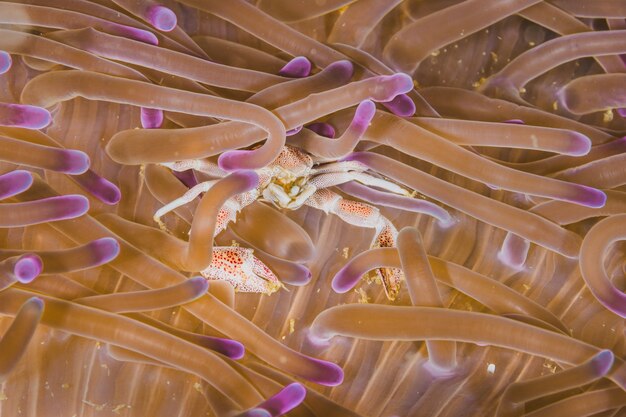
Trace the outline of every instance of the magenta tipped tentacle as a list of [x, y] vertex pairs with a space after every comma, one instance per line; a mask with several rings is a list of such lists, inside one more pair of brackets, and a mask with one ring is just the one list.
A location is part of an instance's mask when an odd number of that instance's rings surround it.
[[105, 264], [116, 258], [120, 252], [120, 245], [116, 239], [108, 237], [97, 239], [85, 245], [92, 256], [92, 261], [91, 266], [93, 267]]
[[151, 129], [160, 128], [163, 122], [164, 118], [163, 111], [160, 109], [153, 109], [149, 108], [141, 107], [140, 112], [140, 119], [142, 127], [146, 129]]
[[35, 279], [41, 272], [43, 268], [43, 264], [41, 258], [34, 254], [28, 254], [20, 257], [20, 258], [15, 264], [14, 269], [14, 273], [17, 279], [21, 283], [29, 283]]
[[172, 31], [176, 27], [177, 23], [177, 17], [175, 13], [170, 9], [164, 6], [160, 5], [153, 5], [148, 7], [146, 11], [145, 20], [149, 22], [153, 26], [157, 29], [166, 32]]
[[303, 126], [297, 126], [296, 128], [286, 131], [286, 136], [292, 136], [296, 134], [302, 130]]
[[245, 348], [243, 344], [234, 340], [222, 338], [217, 338], [208, 336], [204, 336], [204, 340], [203, 344], [204, 346], [222, 354], [234, 360], [238, 360], [242, 358], [245, 354]]
[[172, 174], [187, 187], [191, 188], [197, 185], [198, 181], [194, 172], [192, 169], [182, 171], [172, 171]]
[[31, 173], [24, 170], [16, 170], [0, 175], [0, 200], [12, 197], [30, 188], [33, 182], [33, 178]]
[[295, 286], [303, 286], [308, 284], [312, 278], [312, 274], [310, 270], [305, 266], [293, 263], [296, 267], [298, 269], [297, 274], [289, 276], [281, 275], [280, 278], [283, 283]]
[[16, 283], [21, 283], [26, 284], [31, 282], [42, 272], [43, 264], [41, 259], [38, 255], [31, 253], [25, 253], [12, 256], [0, 261], [0, 291], [10, 287]]
[[[389, 76], [379, 76], [378, 79], [380, 80], [378, 88], [373, 95], [372, 100], [379, 102], [384, 102], [384, 103], [392, 101], [399, 95], [407, 93], [413, 89], [413, 80], [409, 75], [402, 73], [397, 73]], [[408, 103], [402, 99], [397, 99], [398, 101], [391, 105], [395, 111], [403, 110], [407, 112], [409, 110], [399, 105]]]
[[121, 191], [116, 185], [94, 172], [93, 170], [89, 169], [85, 173], [73, 177], [74, 180], [84, 189], [100, 201], [108, 205], [115, 205], [121, 200]]
[[279, 71], [279, 75], [294, 78], [301, 78], [306, 77], [310, 75], [312, 64], [305, 56], [299, 56], [294, 58], [290, 61]]
[[287, 413], [302, 403], [306, 396], [306, 389], [299, 383], [292, 383], [281, 390], [281, 391], [257, 406], [257, 408], [263, 409], [268, 411], [272, 417], [280, 416]]
[[364, 132], [367, 128], [372, 120], [375, 114], [376, 108], [374, 103], [370, 100], [363, 100], [357, 107], [351, 126], [356, 129], [360, 132]]
[[331, 124], [323, 122], [318, 122], [316, 123], [312, 123], [304, 127], [309, 129], [321, 136], [329, 138], [335, 138], [336, 132], [334, 128]]
[[506, 235], [501, 248], [498, 252], [497, 256], [500, 261], [512, 268], [516, 270], [521, 269], [526, 261], [530, 245], [530, 242], [510, 232]]
[[148, 44], [155, 45], [159, 44], [158, 38], [151, 32], [145, 30], [123, 25], [119, 25], [117, 32], [121, 35], [131, 39], [143, 42]]
[[0, 126], [15, 127], [19, 127], [29, 129], [41, 129], [46, 127], [51, 123], [52, 119], [51, 115], [48, 110], [36, 106], [5, 103], [0, 103]]
[[0, 75], [6, 73], [11, 68], [12, 64], [12, 60], [11, 56], [8, 52], [2, 51], [0, 51]]
[[416, 106], [413, 100], [406, 94], [402, 93], [393, 98], [392, 100], [384, 102], [381, 104], [397, 116], [402, 117], [410, 117], [414, 115], [416, 111]]

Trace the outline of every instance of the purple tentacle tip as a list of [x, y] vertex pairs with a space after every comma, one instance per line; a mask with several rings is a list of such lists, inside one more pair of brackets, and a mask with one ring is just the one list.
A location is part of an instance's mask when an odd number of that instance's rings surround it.
[[21, 193], [29, 188], [33, 182], [33, 178], [30, 172], [23, 170], [15, 170], [0, 176], [0, 199], [8, 198]]
[[258, 174], [254, 171], [250, 170], [241, 170], [230, 175], [235, 176], [245, 183], [245, 190], [247, 191], [253, 189], [259, 185], [259, 178]]
[[340, 60], [332, 63], [325, 68], [331, 71], [336, 72], [339, 78], [349, 80], [352, 76], [354, 72], [354, 66], [350, 61], [346, 60]]
[[340, 385], [343, 381], [344, 375], [343, 371], [341, 367], [331, 362], [324, 361], [319, 359], [315, 359], [311, 358], [311, 360], [315, 362], [318, 369], [317, 375], [313, 376], [310, 375], [306, 377], [309, 381], [317, 383], [321, 385], [330, 386], [336, 386]]
[[33, 305], [38, 309], [36, 310], [42, 311], [44, 307], [44, 302], [41, 298], [37, 297], [32, 297], [28, 299], [25, 304], [29, 304]]
[[591, 187], [583, 186], [578, 186], [581, 191], [579, 196], [571, 201], [578, 204], [589, 207], [594, 208], [602, 208], [606, 203], [607, 198], [606, 194], [602, 191]]
[[121, 34], [129, 38], [149, 44], [154, 45], [158, 45], [158, 38], [151, 32], [145, 30], [139, 29], [129, 26], [120, 25], [120, 30]]
[[616, 111], [619, 116], [623, 118], [626, 118], [626, 108], [617, 108]]
[[353, 288], [357, 284], [361, 277], [357, 274], [355, 274], [350, 270], [349, 265], [346, 265], [333, 277], [331, 285], [332, 289], [337, 293], [345, 293]]
[[592, 362], [595, 374], [600, 377], [606, 375], [611, 369], [614, 363], [615, 356], [612, 351], [607, 349], [601, 351], [593, 357]]
[[49, 204], [54, 204], [55, 212], [49, 220], [49, 221], [73, 219], [81, 216], [87, 212], [89, 208], [89, 202], [87, 198], [81, 195], [63, 195], [65, 196], [52, 197], [45, 199]]
[[519, 119], [512, 119], [508, 120], [505, 120], [504, 123], [513, 124], [523, 125], [526, 123], [523, 120]]
[[352, 123], [366, 128], [368, 126], [375, 114], [376, 108], [374, 102], [370, 100], [365, 100], [360, 103], [356, 109], [354, 118]]
[[201, 276], [197, 276], [189, 279], [188, 281], [191, 285], [198, 296], [204, 295], [208, 290], [209, 286], [209, 281], [203, 277]]
[[14, 273], [17, 279], [21, 283], [29, 283], [37, 277], [41, 272], [43, 268], [43, 263], [40, 257], [34, 254], [28, 254], [21, 257], [15, 264], [14, 269]]
[[[405, 94], [411, 91], [414, 87], [413, 79], [409, 75], [402, 73], [398, 73], [388, 76], [384, 76], [384, 81], [390, 84], [391, 98], [401, 94]], [[387, 101], [386, 99], [382, 101]]]
[[577, 156], [583, 156], [588, 154], [591, 149], [592, 143], [590, 139], [586, 136], [576, 132], [572, 132], [574, 133], [570, 148], [567, 153], [568, 155]]
[[244, 345], [237, 341], [229, 339], [206, 336], [203, 345], [208, 348], [224, 355], [231, 359], [236, 360], [243, 358], [245, 353], [245, 349]]
[[250, 157], [255, 154], [257, 150], [252, 151], [244, 150], [231, 150], [233, 151], [228, 151], [221, 154], [218, 159], [218, 166], [225, 171], [230, 172], [238, 170], [256, 169], [261, 167], [256, 165], [251, 161], [249, 161]]
[[157, 29], [165, 32], [169, 32], [175, 28], [177, 24], [177, 18], [175, 13], [170, 9], [164, 6], [160, 5], [153, 5], [148, 8], [146, 15], [146, 20], [153, 26]]
[[281, 279], [284, 283], [295, 286], [303, 286], [309, 283], [312, 277], [311, 271], [307, 268], [301, 265], [297, 265], [298, 273], [294, 276], [281, 276]]
[[516, 270], [522, 269], [527, 259], [530, 243], [521, 237], [509, 232], [504, 239], [501, 249], [497, 252], [497, 258], [506, 265]]
[[61, 166], [59, 171], [70, 175], [79, 175], [85, 173], [89, 168], [90, 163], [90, 159], [88, 155], [82, 151], [72, 150], [63, 150], [62, 153], [63, 154]]
[[302, 130], [302, 126], [299, 126], [293, 129], [289, 129], [291, 130], [286, 131], [286, 136], [292, 136], [298, 133]]
[[51, 115], [48, 110], [40, 107], [28, 105], [0, 103], [0, 126], [19, 127], [29, 129], [40, 129], [44, 128], [50, 124], [52, 120]]
[[272, 417], [280, 416], [290, 411], [302, 403], [306, 396], [306, 389], [299, 383], [293, 383], [288, 385], [278, 393], [256, 407], [268, 411]]
[[322, 122], [318, 123], [313, 123], [304, 127], [311, 130], [321, 136], [329, 138], [334, 138], [336, 134], [334, 127], [327, 123]]
[[4, 51], [0, 51], [0, 75], [5, 73], [11, 68], [12, 64], [12, 59], [10, 54]]
[[301, 78], [306, 77], [310, 74], [311, 70], [311, 63], [305, 56], [299, 56], [294, 58], [290, 61], [279, 71], [279, 75], [287, 77], [296, 78]]
[[91, 194], [99, 200], [108, 205], [113, 205], [118, 203], [121, 198], [121, 192], [117, 186], [109, 181], [100, 176], [91, 170], [89, 170], [81, 175], [74, 178], [75, 180]]
[[120, 246], [116, 239], [109, 237], [97, 239], [90, 243], [93, 249], [94, 261], [96, 265], [100, 265], [105, 264], [113, 260], [119, 255], [120, 251]]
[[198, 181], [193, 170], [189, 169], [190, 170], [180, 171], [172, 171], [173, 175], [181, 182], [186, 186], [189, 188], [191, 188], [198, 184]]
[[159, 109], [146, 108], [142, 107], [140, 110], [140, 119], [142, 127], [146, 129], [151, 129], [160, 128], [163, 122], [164, 118], [163, 111]]
[[410, 117], [414, 115], [416, 111], [416, 106], [412, 99], [405, 94], [399, 94], [390, 101], [382, 103], [382, 104], [395, 115], [401, 117]]

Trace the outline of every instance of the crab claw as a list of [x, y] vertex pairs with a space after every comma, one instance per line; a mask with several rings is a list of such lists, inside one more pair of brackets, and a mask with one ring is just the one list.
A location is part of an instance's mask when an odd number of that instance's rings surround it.
[[[375, 270], [380, 279], [381, 279], [385, 293], [388, 299], [392, 301], [396, 299], [399, 293], [401, 282], [403, 278], [403, 274], [401, 270], [397, 268], [379, 268]], [[373, 242], [372, 248], [396, 247], [396, 240], [398, 233], [394, 225], [386, 219], [384, 219], [384, 223], [381, 227]]]
[[266, 265], [253, 255], [253, 250], [248, 248], [236, 247], [213, 247], [213, 258], [211, 263], [205, 270], [201, 271], [202, 276], [210, 280], [223, 280], [228, 282], [239, 292], [253, 292], [270, 294], [280, 289], [282, 285], [276, 276]]

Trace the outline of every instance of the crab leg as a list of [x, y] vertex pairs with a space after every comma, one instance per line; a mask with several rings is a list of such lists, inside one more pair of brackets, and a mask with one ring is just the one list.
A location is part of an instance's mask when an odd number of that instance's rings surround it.
[[188, 203], [192, 201], [199, 195], [204, 192], [208, 191], [218, 180], [213, 180], [200, 183], [190, 189], [186, 192], [180, 197], [176, 199], [165, 205], [156, 211], [153, 217], [154, 221], [160, 225], [161, 223], [160, 218], [179, 207]]
[[270, 294], [280, 289], [282, 285], [276, 276], [266, 265], [253, 255], [253, 250], [248, 248], [238, 247], [213, 247], [213, 258], [211, 263], [205, 270], [201, 271], [202, 276], [210, 280], [223, 280], [228, 282], [234, 287], [235, 291], [242, 292], [253, 292]]
[[182, 172], [191, 169], [204, 173], [210, 176], [220, 178], [225, 177], [228, 173], [220, 168], [216, 163], [210, 162], [203, 159], [192, 159], [188, 160], [184, 160], [180, 161], [172, 162], [161, 163], [160, 165], [164, 166], [171, 169], [173, 171]]
[[[373, 228], [377, 231], [371, 245], [372, 248], [384, 247], [394, 247], [398, 233], [395, 227], [387, 218], [383, 216], [377, 208], [368, 204], [345, 199], [339, 195], [327, 189], [319, 189], [304, 204], [336, 215], [347, 223], [360, 227]], [[397, 297], [402, 278], [402, 274], [400, 270], [395, 268], [379, 268], [376, 271], [383, 284], [384, 289], [388, 299], [393, 300]]]
[[357, 181], [365, 185], [379, 188], [392, 193], [404, 196], [408, 196], [412, 195], [409, 191], [396, 184], [384, 179], [376, 177], [365, 172], [351, 171], [338, 171], [340, 172], [327, 173], [315, 176], [310, 179], [308, 183], [319, 189], [326, 188], [347, 183], [351, 181]]

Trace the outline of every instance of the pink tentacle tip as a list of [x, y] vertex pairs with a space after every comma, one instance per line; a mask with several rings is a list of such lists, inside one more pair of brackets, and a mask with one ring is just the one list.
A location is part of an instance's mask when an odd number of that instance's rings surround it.
[[5, 73], [8, 72], [12, 65], [12, 59], [10, 54], [4, 51], [0, 51], [0, 75]]
[[307, 268], [301, 265], [297, 265], [297, 273], [292, 276], [280, 276], [283, 283], [295, 286], [302, 286], [306, 285], [311, 281], [312, 275], [311, 271]]
[[89, 168], [90, 164], [90, 160], [89, 156], [85, 153], [81, 151], [73, 150], [63, 150], [59, 152], [61, 152], [62, 158], [61, 163], [59, 168], [59, 172], [65, 173], [71, 175], [79, 175], [85, 173]]
[[592, 144], [591, 140], [586, 136], [576, 132], [574, 132], [573, 139], [567, 153], [568, 155], [577, 156], [582, 156], [586, 155], [590, 152]]
[[49, 111], [43, 108], [35, 106], [18, 104], [0, 103], [0, 126], [14, 127], [18, 127], [35, 130], [47, 127], [52, 121], [52, 117]]
[[412, 99], [408, 95], [404, 94], [399, 94], [390, 101], [381, 103], [385, 107], [395, 115], [401, 117], [410, 117], [414, 115], [416, 111], [416, 106]]
[[283, 388], [282, 390], [262, 403], [257, 406], [257, 408], [267, 410], [271, 416], [280, 416], [290, 411], [301, 404], [304, 400], [306, 396], [306, 388], [299, 383], [292, 383]]
[[251, 190], [255, 188], [259, 185], [259, 175], [255, 171], [249, 170], [243, 170], [230, 174], [234, 176], [241, 179], [239, 180], [244, 183], [245, 191]]
[[302, 56], [299, 56], [294, 58], [290, 61], [279, 71], [279, 75], [287, 77], [296, 78], [301, 78], [309, 76], [311, 71], [312, 66], [310, 61], [306, 57]]
[[122, 25], [120, 29], [121, 34], [131, 39], [157, 46], [159, 43], [158, 38], [153, 33], [146, 30], [140, 29], [135, 28], [130, 26], [124, 26]]
[[18, 282], [26, 284], [31, 282], [42, 272], [43, 268], [43, 263], [40, 257], [34, 254], [28, 254], [21, 257], [15, 264], [14, 269], [14, 273], [18, 281]]
[[142, 107], [140, 110], [140, 119], [142, 127], [146, 129], [153, 129], [161, 127], [164, 119], [163, 111], [159, 109], [146, 108]]
[[336, 364], [318, 359], [310, 358], [315, 363], [316, 371], [315, 373], [304, 377], [308, 380], [324, 386], [338, 386], [344, 381], [344, 374], [342, 368]]
[[177, 17], [175, 13], [170, 9], [164, 6], [160, 5], [153, 5], [148, 8], [146, 14], [146, 20], [153, 26], [157, 29], [166, 32], [172, 31], [176, 27], [177, 23]]
[[611, 350], [606, 349], [601, 351], [594, 356], [591, 360], [592, 365], [594, 373], [599, 377], [603, 376], [609, 373], [614, 363], [615, 357]]
[[35, 308], [37, 311], [42, 312], [44, 308], [45, 302], [44, 304], [44, 300], [38, 297], [31, 297], [23, 304], [25, 305], [29, 305]]
[[363, 130], [367, 128], [370, 123], [375, 115], [376, 107], [373, 101], [369, 100], [365, 100], [360, 103], [357, 108], [352, 122], [352, 125]]
[[84, 215], [89, 209], [89, 202], [87, 198], [81, 195], [62, 195], [64, 196], [52, 197], [39, 201], [44, 201], [54, 209], [48, 221], [55, 221], [72, 219]]
[[10, 198], [15, 195], [17, 195], [30, 188], [33, 182], [33, 178], [30, 172], [23, 170], [16, 170], [0, 175], [0, 199]]
[[95, 265], [100, 265], [105, 264], [115, 259], [119, 255], [120, 251], [120, 245], [115, 238], [108, 237], [97, 239], [89, 243], [91, 247]]
[[336, 274], [333, 278], [331, 284], [332, 289], [337, 293], [341, 294], [350, 291], [359, 281], [361, 277], [360, 274], [355, 274], [351, 269], [348, 264], [339, 271]]
[[302, 130], [303, 126], [299, 126], [293, 129], [289, 129], [291, 130], [286, 131], [286, 136], [292, 136], [298, 133]]
[[233, 150], [222, 153], [218, 158], [218, 167], [227, 172], [231, 172], [239, 170], [249, 170], [262, 168], [263, 165], [261, 165], [257, 162], [253, 160], [253, 156], [257, 154], [258, 149], [252, 150]]
[[579, 195], [568, 201], [588, 207], [593, 208], [602, 208], [606, 203], [607, 197], [605, 193], [601, 190], [586, 186], [580, 186], [578, 187], [580, 191]]
[[328, 123], [322, 122], [317, 123], [313, 123], [304, 127], [311, 130], [321, 136], [329, 138], [335, 138], [336, 132], [333, 126]]
[[75, 178], [77, 182], [91, 194], [106, 205], [115, 205], [121, 200], [121, 190], [114, 184], [97, 174], [92, 170], [88, 170], [87, 172]]
[[342, 79], [347, 79], [349, 80], [352, 76], [354, 72], [354, 66], [350, 61], [346, 60], [340, 60], [332, 63], [326, 67], [326, 70], [329, 70], [338, 75]]

